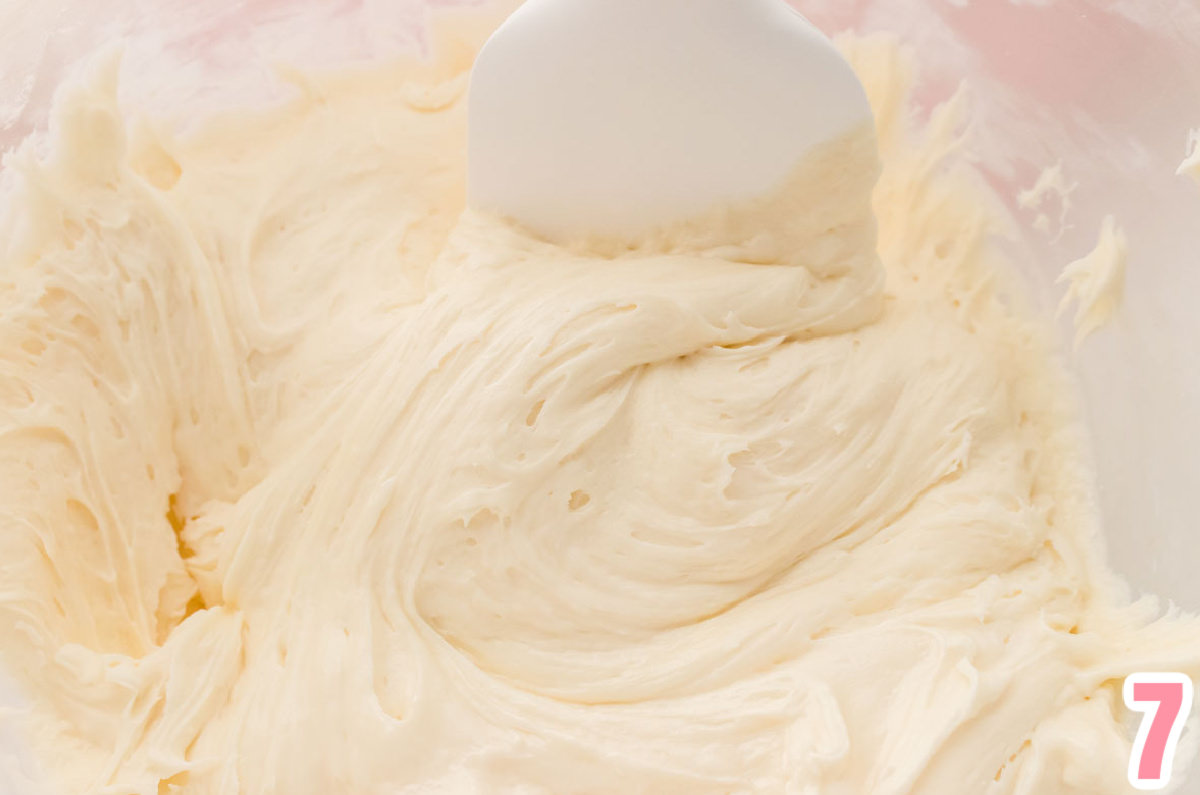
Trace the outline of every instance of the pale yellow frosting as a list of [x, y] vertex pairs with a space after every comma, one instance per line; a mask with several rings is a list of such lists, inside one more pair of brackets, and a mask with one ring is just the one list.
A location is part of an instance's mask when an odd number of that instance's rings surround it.
[[1189, 138], [1189, 154], [1179, 168], [1178, 173], [1183, 176], [1187, 176], [1200, 183], [1200, 129], [1193, 130]]
[[1067, 291], [1060, 305], [1059, 314], [1066, 314], [1074, 304], [1074, 322], [1076, 329], [1076, 346], [1081, 345], [1091, 334], [1109, 322], [1120, 308], [1124, 297], [1128, 252], [1128, 238], [1111, 214], [1103, 220], [1096, 247], [1087, 255], [1067, 265], [1058, 281], [1067, 285]]
[[0, 650], [32, 709], [5, 718], [26, 734], [53, 793], [327, 793], [940, 795], [1122, 793], [1131, 734], [1120, 704], [1120, 679], [1136, 670], [1200, 671], [1200, 625], [1144, 602], [1128, 605], [1104, 562], [1075, 398], [1042, 325], [1025, 317], [1006, 286], [1002, 212], [962, 153], [963, 104], [947, 103], [920, 129], [909, 120], [909, 63], [887, 39], [844, 43], [877, 109], [881, 173], [866, 132], [824, 149], [771, 201], [721, 212], [626, 247], [595, 240], [561, 248], [464, 209], [465, 75], [474, 47], [443, 48], [439, 61], [301, 81], [301, 95], [277, 110], [218, 117], [182, 139], [118, 112], [113, 67], [61, 95], [48, 156], [28, 145], [8, 162], [17, 182], [0, 233]]

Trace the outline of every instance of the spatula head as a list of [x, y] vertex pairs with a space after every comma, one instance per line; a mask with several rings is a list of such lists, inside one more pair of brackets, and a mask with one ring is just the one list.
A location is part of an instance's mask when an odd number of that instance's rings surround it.
[[861, 83], [831, 42], [783, 0], [527, 0], [492, 37], [478, 57], [470, 89], [469, 194], [472, 207], [511, 218], [536, 233], [557, 241], [595, 235], [631, 237], [726, 204], [758, 198], [780, 185], [812, 149], [869, 123], [872, 115]]

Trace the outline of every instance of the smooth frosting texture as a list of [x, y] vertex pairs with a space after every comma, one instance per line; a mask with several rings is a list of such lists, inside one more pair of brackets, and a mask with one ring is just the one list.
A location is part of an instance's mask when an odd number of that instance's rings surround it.
[[1139, 669], [1200, 672], [1200, 624], [1143, 601], [1130, 604], [1104, 562], [1076, 405], [1043, 326], [1022, 316], [1005, 285], [1004, 217], [962, 153], [963, 103], [954, 100], [918, 128], [907, 107], [912, 68], [889, 39], [843, 43], [870, 94], [879, 125], [821, 151], [772, 200], [719, 212], [630, 246], [595, 240], [560, 248], [464, 209], [465, 82], [476, 39], [443, 42], [438, 60], [299, 82], [300, 96], [275, 111], [218, 117], [182, 139], [118, 111], [114, 65], [61, 96], [48, 156], [27, 146], [8, 162], [17, 182], [0, 236], [0, 650], [32, 707], [7, 716], [27, 734], [54, 793], [588, 793], [853, 795], [1123, 793], [1130, 736], [1120, 704], [1120, 679]]
[[1178, 173], [1184, 176], [1188, 176], [1200, 184], [1200, 129], [1193, 130], [1189, 138], [1189, 155], [1180, 166]]
[[1128, 251], [1128, 238], [1111, 214], [1102, 223], [1097, 244], [1093, 251], [1065, 267], [1058, 281], [1067, 285], [1067, 291], [1060, 305], [1059, 314], [1066, 314], [1074, 304], [1074, 322], [1076, 329], [1076, 346], [1081, 345], [1086, 338], [1110, 321], [1121, 306], [1124, 296]]

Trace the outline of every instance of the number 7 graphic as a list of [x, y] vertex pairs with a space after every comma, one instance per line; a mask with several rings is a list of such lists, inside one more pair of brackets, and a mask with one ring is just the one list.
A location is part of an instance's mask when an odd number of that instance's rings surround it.
[[1181, 674], [1142, 673], [1130, 676], [1124, 683], [1124, 702], [1130, 710], [1145, 714], [1135, 740], [1128, 773], [1130, 783], [1138, 790], [1148, 791], [1165, 789], [1170, 782], [1174, 758], [1183, 728], [1191, 712], [1195, 686], [1190, 678]]

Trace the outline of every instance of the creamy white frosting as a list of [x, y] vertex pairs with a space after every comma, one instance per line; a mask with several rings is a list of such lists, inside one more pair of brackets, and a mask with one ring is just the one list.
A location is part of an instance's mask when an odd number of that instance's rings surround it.
[[1189, 137], [1189, 155], [1180, 166], [1178, 173], [1183, 176], [1188, 176], [1200, 183], [1200, 129], [1192, 131]]
[[795, 795], [1123, 792], [1130, 736], [1120, 705], [1120, 679], [1136, 670], [1200, 671], [1200, 624], [1144, 601], [1128, 605], [1105, 564], [1074, 396], [1044, 329], [1004, 299], [1003, 215], [962, 152], [963, 104], [952, 101], [917, 128], [907, 108], [911, 66], [889, 39], [844, 42], [876, 108], [881, 170], [867, 132], [830, 146], [769, 202], [723, 211], [630, 246], [595, 240], [559, 248], [463, 209], [464, 84], [474, 44], [443, 45], [439, 60], [301, 81], [302, 94], [278, 110], [222, 116], [182, 139], [118, 111], [114, 65], [61, 96], [48, 157], [27, 146], [8, 163], [19, 181], [0, 238], [0, 649], [34, 707], [20, 718], [54, 791], [130, 793], [791, 793]]
[[1080, 346], [1086, 338], [1110, 321], [1121, 306], [1124, 296], [1128, 251], [1128, 238], [1111, 214], [1102, 223], [1096, 247], [1087, 255], [1067, 265], [1058, 281], [1067, 285], [1067, 291], [1060, 305], [1059, 315], [1067, 313], [1071, 306], [1075, 304], [1074, 321], [1076, 329], [1076, 346]]

